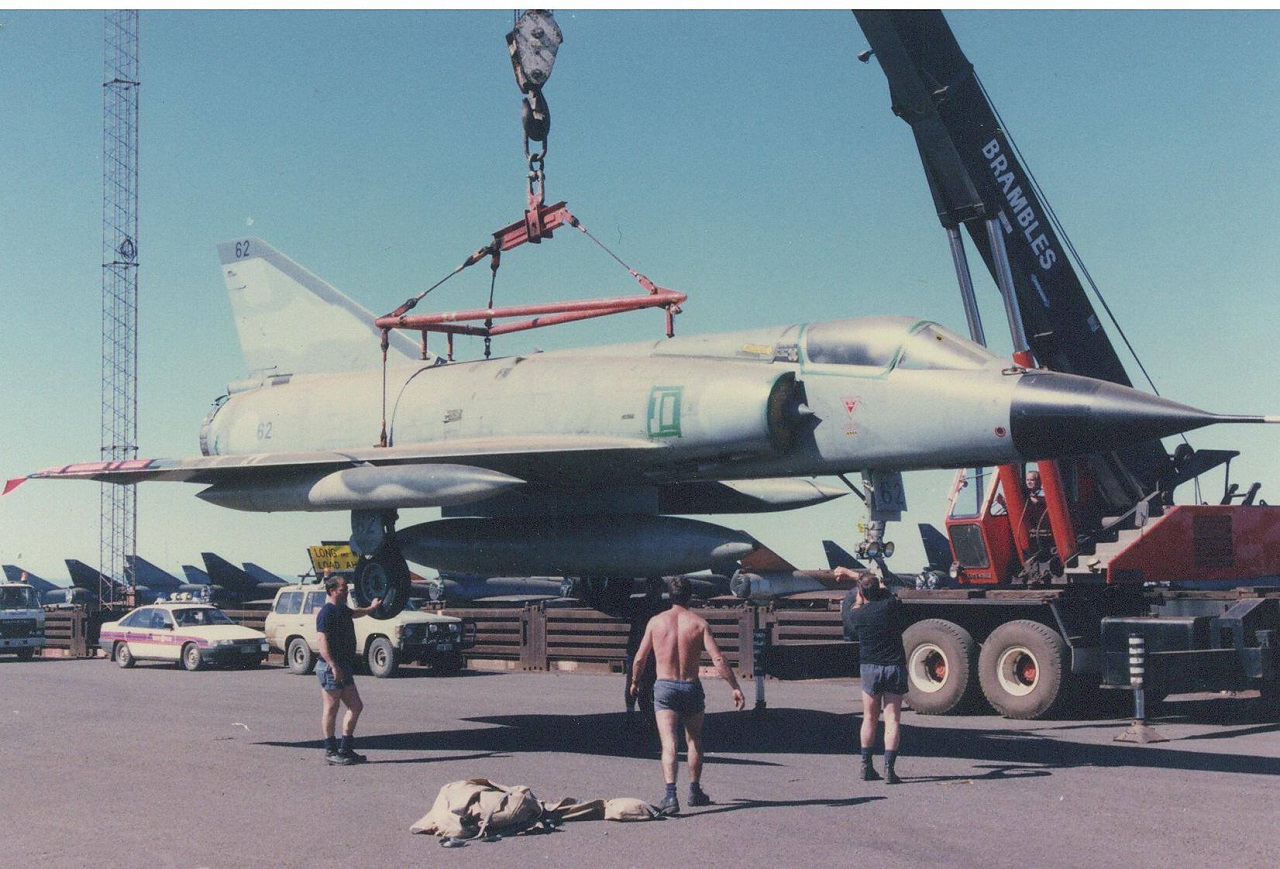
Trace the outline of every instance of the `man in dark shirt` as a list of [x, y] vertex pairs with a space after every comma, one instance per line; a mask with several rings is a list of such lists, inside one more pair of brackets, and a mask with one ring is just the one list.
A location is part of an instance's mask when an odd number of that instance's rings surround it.
[[[863, 781], [881, 780], [871, 763], [880, 718], [883, 711], [885, 725], [885, 778], [888, 784], [898, 784], [901, 780], [896, 774], [894, 768], [900, 740], [900, 714], [903, 697], [908, 688], [906, 661], [902, 637], [903, 629], [900, 603], [874, 575], [867, 574], [858, 581], [856, 602], [850, 614], [850, 622], [856, 631], [859, 647], [863, 716], [860, 737]], [[845, 568], [836, 568], [837, 576], [854, 579], [857, 575]]]
[[[354, 729], [364, 707], [353, 677], [357, 656], [353, 617], [364, 616], [376, 608], [382, 600], [376, 598], [366, 607], [348, 607], [348, 585], [345, 577], [326, 572], [324, 583], [328, 600], [316, 614], [319, 660], [316, 666], [316, 673], [322, 688], [322, 730], [324, 738], [326, 762], [337, 765], [347, 765], [364, 762], [368, 759], [354, 751]], [[340, 704], [347, 706], [340, 743], [335, 737], [336, 723]]]

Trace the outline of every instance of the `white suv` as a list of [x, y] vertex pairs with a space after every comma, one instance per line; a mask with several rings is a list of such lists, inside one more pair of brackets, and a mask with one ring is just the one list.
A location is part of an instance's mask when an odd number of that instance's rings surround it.
[[[381, 620], [368, 616], [354, 619], [358, 652], [371, 674], [377, 677], [393, 677], [403, 661], [416, 661], [448, 672], [462, 668], [462, 651], [475, 645], [474, 625], [452, 616], [418, 610], [409, 601], [402, 612], [390, 619]], [[317, 657], [316, 613], [326, 601], [326, 592], [321, 584], [298, 584], [283, 587], [278, 591], [265, 621], [264, 630], [271, 647], [284, 653], [287, 666], [294, 674], [307, 674], [313, 671]]]

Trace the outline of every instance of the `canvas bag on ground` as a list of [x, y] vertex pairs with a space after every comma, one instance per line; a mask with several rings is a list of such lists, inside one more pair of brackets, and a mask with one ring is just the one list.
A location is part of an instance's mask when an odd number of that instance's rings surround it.
[[410, 827], [412, 832], [464, 838], [472, 838], [495, 833], [512, 833], [527, 829], [537, 823], [543, 815], [543, 806], [526, 786], [510, 787], [494, 783], [482, 778], [451, 782], [442, 787], [430, 811]]

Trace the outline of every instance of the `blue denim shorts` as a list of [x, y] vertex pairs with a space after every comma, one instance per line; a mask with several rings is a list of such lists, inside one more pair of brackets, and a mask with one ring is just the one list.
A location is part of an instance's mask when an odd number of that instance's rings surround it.
[[337, 691], [354, 684], [354, 671], [348, 670], [347, 680], [340, 684], [335, 680], [332, 668], [327, 661], [321, 659], [316, 662], [315, 672], [323, 691]]
[[655, 711], [670, 710], [682, 716], [687, 716], [705, 712], [705, 696], [701, 682], [696, 680], [676, 680], [660, 679], [655, 681], [653, 694]]
[[908, 689], [908, 677], [906, 668], [900, 665], [884, 665], [865, 663], [860, 665], [862, 691], [872, 696], [888, 694], [905, 695]]

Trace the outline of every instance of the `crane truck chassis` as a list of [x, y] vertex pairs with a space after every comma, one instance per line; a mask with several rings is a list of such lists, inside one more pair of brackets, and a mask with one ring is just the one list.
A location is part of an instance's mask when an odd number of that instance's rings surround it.
[[1069, 586], [1055, 589], [907, 589], [898, 593], [910, 624], [904, 635], [910, 683], [907, 703], [920, 714], [942, 714], [964, 711], [982, 697], [999, 713], [1014, 719], [1034, 719], [1098, 705], [1098, 689], [1130, 689], [1129, 637], [1142, 636], [1146, 648], [1145, 689], [1150, 699], [1194, 691], [1258, 689], [1270, 702], [1280, 699], [1280, 592], [1184, 592], [1123, 586]]

